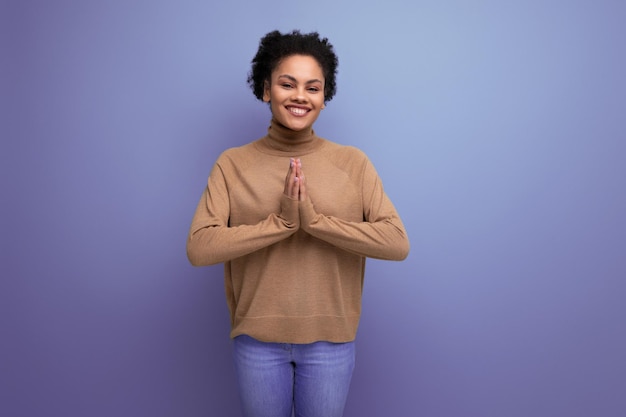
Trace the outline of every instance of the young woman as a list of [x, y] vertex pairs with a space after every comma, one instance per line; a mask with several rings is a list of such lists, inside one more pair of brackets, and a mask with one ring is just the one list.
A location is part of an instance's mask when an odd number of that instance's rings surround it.
[[244, 146], [227, 150], [217, 159], [192, 221], [187, 246], [188, 259], [196, 266], [224, 263], [226, 295], [230, 313], [235, 365], [245, 417], [290, 417], [293, 409], [298, 417], [339, 417], [343, 413], [354, 364], [354, 341], [360, 316], [365, 257], [400, 261], [408, 255], [409, 243], [405, 229], [374, 168], [364, 153], [353, 147], [339, 145], [317, 136], [312, 127], [326, 103], [334, 96], [338, 60], [331, 44], [316, 33], [302, 34], [298, 31], [285, 34], [273, 31], [262, 38], [247, 79], [256, 97], [269, 104], [272, 116], [267, 135]]

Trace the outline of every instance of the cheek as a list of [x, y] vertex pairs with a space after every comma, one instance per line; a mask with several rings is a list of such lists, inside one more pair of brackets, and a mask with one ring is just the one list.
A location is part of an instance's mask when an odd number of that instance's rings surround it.
[[275, 101], [277, 100], [274, 100], [270, 101], [270, 110], [273, 116], [274, 114], [275, 116], [280, 114], [280, 110], [281, 106]]
[[272, 103], [277, 102], [283, 101], [283, 97], [281, 97], [281, 91], [275, 88], [273, 89], [267, 89], [265, 93], [266, 98], [267, 96], [267, 101]]

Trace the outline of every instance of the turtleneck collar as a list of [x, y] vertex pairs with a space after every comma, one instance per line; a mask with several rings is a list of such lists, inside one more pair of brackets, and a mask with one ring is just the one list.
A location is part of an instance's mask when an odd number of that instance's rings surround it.
[[272, 118], [267, 135], [258, 141], [262, 151], [279, 154], [288, 154], [292, 156], [302, 155], [314, 151], [322, 145], [323, 140], [316, 136], [312, 128], [301, 131], [294, 131], [284, 126]]

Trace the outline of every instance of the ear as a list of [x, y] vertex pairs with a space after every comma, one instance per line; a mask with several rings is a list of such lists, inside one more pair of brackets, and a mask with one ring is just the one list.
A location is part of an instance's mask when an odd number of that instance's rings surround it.
[[270, 101], [270, 83], [267, 79], [264, 83], [263, 101], [269, 103]]

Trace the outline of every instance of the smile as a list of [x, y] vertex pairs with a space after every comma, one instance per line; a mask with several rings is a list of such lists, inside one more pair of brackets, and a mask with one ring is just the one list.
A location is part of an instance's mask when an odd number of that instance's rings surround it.
[[309, 110], [297, 107], [287, 107], [287, 110], [292, 114], [297, 116], [301, 116], [305, 115], [308, 111]]

